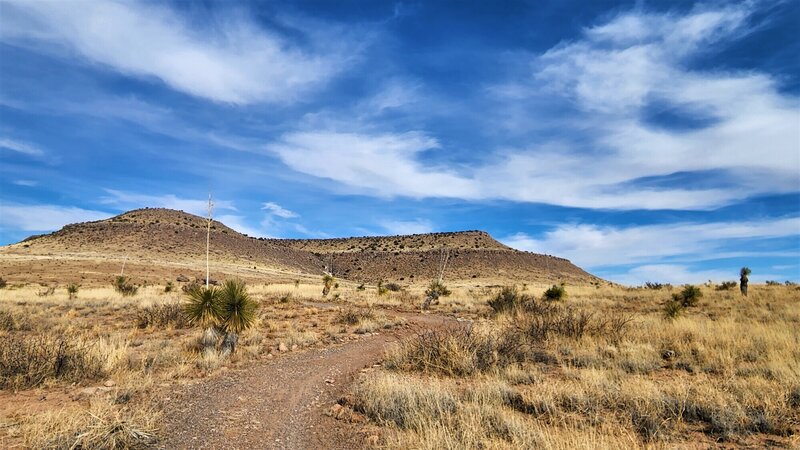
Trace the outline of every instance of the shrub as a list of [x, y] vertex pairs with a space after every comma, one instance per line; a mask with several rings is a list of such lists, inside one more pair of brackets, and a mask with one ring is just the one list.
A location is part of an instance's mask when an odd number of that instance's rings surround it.
[[768, 280], [764, 283], [768, 286], [779, 286], [783, 284], [778, 281], [772, 280]]
[[5, 288], [7, 285], [7, 281], [1, 277], [0, 278], [0, 289]]
[[684, 308], [682, 302], [678, 300], [672, 299], [674, 300], [669, 300], [664, 304], [663, 311], [664, 317], [669, 320], [673, 320], [679, 317], [682, 313]]
[[20, 322], [11, 312], [0, 310], [0, 331], [15, 331], [20, 330]]
[[121, 275], [117, 276], [112, 284], [116, 292], [120, 293], [123, 296], [134, 296], [138, 291], [138, 286], [134, 285], [127, 277]]
[[37, 296], [42, 297], [44, 297], [52, 295], [55, 293], [55, 287], [46, 287], [43, 289], [39, 289], [41, 290], [37, 291]]
[[96, 350], [94, 344], [73, 336], [11, 334], [0, 340], [0, 389], [23, 389], [37, 386], [49, 379], [54, 379], [72, 382], [79, 382], [86, 379], [98, 379], [104, 375], [105, 360]]
[[384, 294], [388, 293], [388, 289], [384, 286], [383, 280], [379, 280], [377, 284], [377, 292], [379, 296], [386, 295]]
[[67, 292], [70, 299], [74, 299], [77, 295], [79, 289], [79, 285], [75, 283], [72, 283], [67, 286]]
[[495, 297], [487, 302], [492, 309], [496, 313], [513, 310], [526, 304], [532, 301], [532, 297], [526, 294], [521, 294], [515, 286], [505, 286]]
[[728, 290], [732, 289], [736, 287], [738, 283], [735, 281], [725, 281], [715, 287], [715, 289], [719, 291]]
[[323, 289], [322, 294], [323, 296], [327, 296], [335, 282], [335, 278], [331, 275], [329, 274], [325, 274], [322, 279], [323, 283]]
[[165, 286], [164, 291], [164, 293], [170, 293], [174, 291], [174, 285], [172, 281], [168, 281]]
[[563, 285], [553, 285], [544, 292], [543, 298], [550, 301], [559, 301], [566, 298], [566, 291]]
[[693, 285], [686, 285], [680, 293], [672, 295], [673, 301], [680, 302], [683, 307], [690, 307], [695, 306], [703, 295], [702, 291], [697, 287]]
[[392, 282], [390, 282], [385, 284], [385, 288], [390, 291], [394, 292], [398, 292], [402, 289], [400, 285], [396, 283]]
[[653, 282], [644, 282], [644, 286], [646, 289], [659, 290], [661, 289], [665, 286], [661, 283]]
[[449, 296], [452, 292], [439, 280], [433, 280], [428, 287], [425, 292], [425, 299], [423, 305], [423, 309], [427, 309], [433, 304], [438, 304], [438, 301], [441, 296]]
[[357, 310], [353, 308], [349, 308], [339, 312], [333, 321], [336, 323], [348, 325], [356, 325], [365, 320], [375, 320], [376, 317], [372, 309], [363, 309]]
[[177, 303], [168, 303], [170, 304], [155, 305], [143, 308], [138, 310], [136, 318], [136, 326], [142, 329], [150, 327], [159, 328], [173, 327], [176, 328], [185, 328], [189, 327], [189, 323], [186, 317], [183, 313], [181, 305]]

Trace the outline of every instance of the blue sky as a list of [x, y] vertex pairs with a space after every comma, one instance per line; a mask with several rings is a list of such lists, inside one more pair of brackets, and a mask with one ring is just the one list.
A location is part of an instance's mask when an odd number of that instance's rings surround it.
[[449, 2], [307, 1], [284, 2], [68, 2], [1, 1], [0, 15], [0, 245], [78, 221], [97, 220], [137, 207], [162, 206], [202, 214], [208, 191], [214, 192], [217, 219], [249, 235], [299, 238], [482, 229], [515, 248], [563, 256], [607, 279], [635, 285], [647, 280], [677, 283], [734, 279], [743, 264], [753, 268], [753, 280], [800, 280], [800, 42], [800, 3], [791, 1], [700, 2], [658, 1]]

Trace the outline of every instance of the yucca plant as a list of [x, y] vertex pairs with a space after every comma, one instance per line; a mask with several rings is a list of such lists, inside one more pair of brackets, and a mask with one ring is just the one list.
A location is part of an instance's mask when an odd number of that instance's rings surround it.
[[253, 326], [256, 320], [258, 303], [250, 297], [247, 291], [246, 285], [244, 281], [236, 279], [237, 280], [227, 280], [220, 291], [219, 296], [220, 309], [221, 313], [220, 328], [224, 331], [225, 335], [222, 347], [222, 356], [226, 356], [235, 351], [235, 347], [238, 341], [238, 334]]
[[220, 291], [214, 286], [207, 287], [199, 285], [195, 285], [186, 291], [187, 300], [183, 307], [183, 311], [187, 319], [190, 324], [199, 326], [204, 329], [201, 345], [205, 349], [214, 345], [218, 339], [218, 334], [215, 328], [222, 322], [222, 308], [220, 300]]
[[69, 298], [70, 299], [74, 299], [77, 295], [79, 289], [79, 285], [75, 283], [72, 283], [67, 286], [67, 291]]
[[323, 296], [327, 296], [331, 289], [331, 288], [335, 282], [335, 278], [331, 275], [326, 273], [323, 277], [322, 279], [323, 283], [323, 290], [322, 292]]
[[747, 267], [742, 267], [740, 271], [740, 290], [743, 296], [747, 296], [748, 292], [749, 275], [751, 274], [751, 270]]

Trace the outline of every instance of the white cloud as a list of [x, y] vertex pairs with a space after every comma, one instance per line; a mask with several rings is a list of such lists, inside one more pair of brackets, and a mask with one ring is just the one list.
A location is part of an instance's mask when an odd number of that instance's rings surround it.
[[430, 221], [422, 219], [417, 219], [410, 221], [402, 221], [388, 220], [380, 222], [380, 225], [389, 233], [395, 235], [399, 235], [422, 234], [434, 232], [435, 228]]
[[246, 222], [246, 220], [243, 216], [235, 215], [222, 215], [214, 219], [239, 232], [247, 235], [251, 237], [271, 237], [265, 233], [262, 230], [250, 227]]
[[604, 227], [588, 224], [573, 224], [561, 225], [545, 233], [542, 238], [535, 238], [523, 233], [516, 234], [502, 240], [505, 244], [518, 249], [566, 257], [580, 266], [589, 268], [643, 263], [683, 257], [695, 260], [732, 256], [726, 248], [734, 245], [737, 239], [758, 239], [800, 236], [800, 217], [743, 222], [686, 223], [624, 227]]
[[439, 148], [438, 142], [423, 133], [413, 132], [398, 134], [371, 134], [324, 132], [298, 132], [284, 135], [279, 143], [268, 146], [269, 150], [277, 154], [283, 162], [295, 170], [318, 177], [332, 179], [379, 196], [406, 195], [416, 197], [443, 196], [452, 197], [464, 196], [473, 197], [478, 195], [472, 182], [448, 171], [437, 167], [426, 168], [414, 159], [422, 151]]
[[738, 268], [732, 268], [729, 270], [692, 270], [688, 267], [683, 265], [664, 264], [641, 265], [632, 269], [626, 273], [613, 277], [614, 281], [627, 285], [641, 285], [648, 281], [677, 285], [684, 284], [697, 284], [704, 283], [711, 279], [714, 282], [718, 282], [737, 279], [738, 273]]
[[[426, 132], [381, 133], [360, 125], [357, 132], [341, 131], [345, 126], [330, 123], [313, 131], [290, 133], [270, 147], [292, 169], [318, 177], [332, 179], [361, 193], [380, 196], [449, 197], [471, 200], [502, 199], [585, 208], [702, 210], [724, 206], [755, 195], [796, 192], [800, 190], [800, 111], [796, 97], [780, 92], [776, 82], [767, 73], [688, 69], [688, 61], [747, 33], [751, 4], [747, 3], [715, 10], [698, 8], [685, 15], [626, 13], [585, 31], [578, 40], [562, 43], [534, 59], [535, 77], [528, 72], [514, 83], [487, 90], [488, 94], [515, 105], [546, 95], [549, 102], [567, 102], [577, 110], [574, 116], [549, 126], [565, 136], [578, 136], [586, 142], [577, 147], [566, 139], [538, 141], [525, 148], [487, 149], [495, 155], [483, 165], [457, 168], [425, 165], [422, 152], [447, 150]], [[647, 105], [656, 101], [708, 120], [703, 126], [683, 128], [652, 125], [647, 121]], [[717, 182], [709, 188], [674, 184], [639, 186], [637, 180], [671, 176], [679, 172], [699, 172], [698, 181], [712, 173]], [[525, 110], [524, 123], [537, 122], [546, 112]], [[549, 124], [553, 118], [542, 117]]]
[[112, 215], [106, 212], [56, 205], [23, 205], [11, 203], [2, 203], [0, 207], [0, 227], [17, 230], [43, 232], [56, 230], [68, 224], [106, 219]]
[[303, 49], [294, 46], [275, 32], [261, 28], [253, 21], [243, 15], [214, 16], [214, 24], [200, 28], [170, 9], [150, 2], [92, 1], [10, 1], [3, 4], [0, 39], [22, 45], [53, 44], [65, 47], [90, 61], [111, 67], [120, 72], [144, 78], [157, 78], [174, 89], [193, 95], [221, 102], [244, 104], [262, 101], [273, 102], [293, 101], [308, 90], [325, 82], [341, 70], [348, 60], [343, 44], [346, 39], [342, 35], [331, 36], [318, 24], [304, 31], [308, 44]]
[[14, 180], [13, 183], [14, 184], [21, 186], [29, 187], [33, 187], [38, 186], [39, 182], [34, 180], [29, 180], [21, 179], [19, 180]]
[[31, 156], [44, 156], [44, 151], [37, 146], [30, 143], [12, 139], [8, 138], [0, 138], [0, 148], [2, 148]]
[[[147, 207], [159, 207], [180, 210], [200, 216], [207, 216], [208, 199], [188, 199], [178, 197], [172, 194], [162, 195], [158, 196], [134, 193], [110, 189], [104, 189], [109, 195], [100, 199], [100, 203], [111, 205], [124, 210]], [[224, 200], [214, 199], [214, 211], [219, 211], [224, 210], [237, 211], [232, 202]]]
[[286, 219], [300, 217], [297, 213], [284, 208], [278, 204], [274, 202], [264, 202], [261, 209], [267, 211], [271, 215], [272, 215]]

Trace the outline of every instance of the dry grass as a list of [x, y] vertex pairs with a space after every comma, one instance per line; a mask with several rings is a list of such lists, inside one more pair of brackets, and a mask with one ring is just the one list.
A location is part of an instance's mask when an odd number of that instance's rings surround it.
[[[669, 289], [655, 290], [566, 286], [569, 297], [557, 306], [531, 300], [502, 302], [513, 305], [494, 315], [485, 301], [496, 297], [497, 288], [470, 299], [462, 289], [453, 295], [467, 308], [482, 311], [485, 317], [470, 328], [463, 327], [416, 336], [388, 352], [384, 371], [371, 375], [356, 387], [356, 407], [375, 421], [388, 427], [385, 443], [394, 448], [613, 448], [710, 446], [719, 442], [747, 446], [797, 446], [800, 423], [800, 292], [795, 287], [751, 286], [750, 298], [742, 298], [737, 293], [704, 287], [702, 300], [675, 320], [664, 320], [662, 308], [672, 295]], [[545, 286], [530, 288], [528, 294], [540, 299]]]

